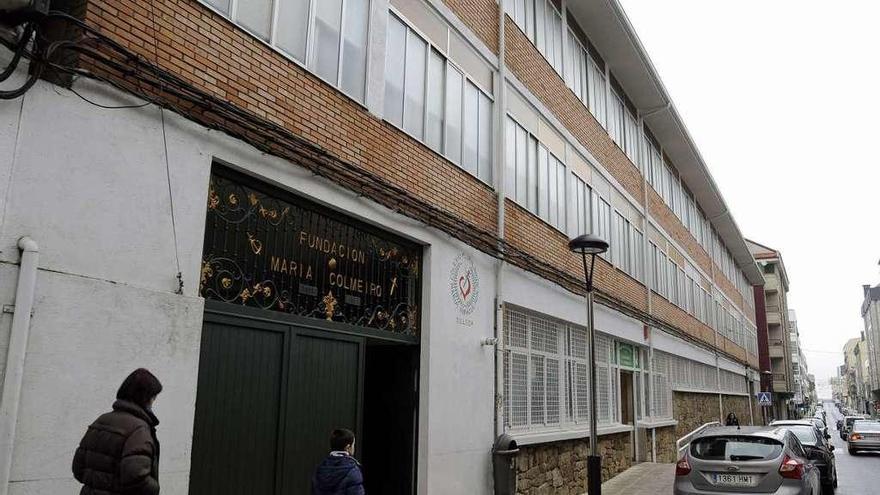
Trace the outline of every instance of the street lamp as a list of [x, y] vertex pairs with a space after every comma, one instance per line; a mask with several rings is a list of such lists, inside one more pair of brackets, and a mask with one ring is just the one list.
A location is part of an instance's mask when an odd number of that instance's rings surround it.
[[[582, 256], [587, 291], [589, 360], [590, 430], [590, 453], [587, 464], [588, 490], [588, 495], [601, 495], [601, 458], [598, 453], [596, 389], [594, 313], [593, 290], [593, 279], [595, 260], [596, 255], [606, 252], [610, 246], [608, 242], [596, 236], [589, 234], [584, 234], [569, 240], [569, 249], [573, 252]], [[589, 255], [590, 262], [588, 267], [587, 259]]]

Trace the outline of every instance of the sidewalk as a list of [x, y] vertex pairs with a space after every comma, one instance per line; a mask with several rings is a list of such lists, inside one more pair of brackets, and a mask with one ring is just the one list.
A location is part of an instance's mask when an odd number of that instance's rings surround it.
[[671, 495], [674, 478], [674, 464], [642, 463], [632, 467], [603, 484], [601, 492], [605, 495]]

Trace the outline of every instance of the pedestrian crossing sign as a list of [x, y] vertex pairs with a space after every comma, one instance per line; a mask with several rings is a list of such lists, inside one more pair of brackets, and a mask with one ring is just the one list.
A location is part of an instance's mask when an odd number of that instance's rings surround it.
[[770, 392], [757, 392], [756, 395], [759, 406], [772, 406], [771, 394]]

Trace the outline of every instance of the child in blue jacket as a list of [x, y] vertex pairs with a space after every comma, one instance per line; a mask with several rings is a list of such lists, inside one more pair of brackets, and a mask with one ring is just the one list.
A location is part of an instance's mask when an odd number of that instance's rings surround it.
[[355, 449], [355, 436], [352, 431], [345, 429], [336, 429], [331, 433], [330, 442], [331, 452], [317, 468], [312, 478], [312, 495], [365, 495], [363, 484], [363, 478], [358, 461], [353, 456]]

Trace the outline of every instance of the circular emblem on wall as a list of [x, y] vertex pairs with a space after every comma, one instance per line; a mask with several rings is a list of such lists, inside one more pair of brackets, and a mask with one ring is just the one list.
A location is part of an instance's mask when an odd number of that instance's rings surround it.
[[480, 281], [475, 266], [471, 257], [464, 253], [460, 253], [454, 260], [450, 274], [450, 291], [453, 301], [462, 315], [470, 315], [474, 310], [478, 301]]

